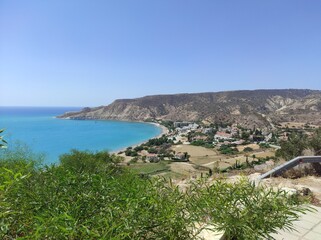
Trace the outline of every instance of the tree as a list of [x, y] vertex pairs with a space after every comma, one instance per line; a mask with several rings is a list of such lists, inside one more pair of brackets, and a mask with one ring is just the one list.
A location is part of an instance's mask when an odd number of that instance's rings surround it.
[[248, 140], [250, 136], [250, 133], [246, 132], [247, 131], [242, 131], [241, 138], [245, 140]]
[[[7, 142], [3, 139], [3, 136], [0, 136], [0, 148], [4, 148], [8, 147], [6, 146]], [[0, 133], [2, 133], [4, 130], [5, 129], [0, 129]]]
[[321, 154], [321, 127], [319, 127], [314, 133], [311, 138], [309, 142], [309, 144], [313, 150], [314, 150], [316, 155]]
[[306, 135], [302, 133], [292, 133], [288, 136], [288, 140], [282, 140], [280, 143], [281, 149], [277, 150], [276, 155], [277, 157], [281, 157], [287, 160], [289, 160], [295, 157], [302, 155], [304, 149], [305, 150], [308, 146], [308, 140]]

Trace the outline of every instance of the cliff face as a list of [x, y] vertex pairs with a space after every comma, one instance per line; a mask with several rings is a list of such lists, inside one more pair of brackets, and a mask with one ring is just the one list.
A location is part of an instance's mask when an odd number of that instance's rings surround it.
[[114, 101], [111, 105], [92, 108], [84, 108], [81, 112], [67, 113], [59, 117], [63, 118], [78, 119], [109, 119], [118, 120], [141, 121], [148, 119], [158, 119], [178, 121], [181, 120], [189, 121], [206, 120], [212, 122], [224, 122], [237, 123], [246, 126], [270, 127], [272, 122], [289, 121], [298, 121], [309, 122], [315, 124], [321, 124], [321, 91], [313, 90], [268, 90], [236, 91], [209, 93], [162, 95], [148, 96], [135, 99], [123, 99]]

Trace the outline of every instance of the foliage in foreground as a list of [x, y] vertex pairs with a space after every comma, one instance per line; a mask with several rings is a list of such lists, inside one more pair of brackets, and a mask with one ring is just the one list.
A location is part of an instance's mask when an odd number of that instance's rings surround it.
[[191, 199], [193, 212], [197, 213], [199, 220], [203, 218], [208, 224], [214, 225], [215, 229], [225, 232], [224, 236], [227, 239], [257, 240], [255, 239], [272, 239], [271, 234], [276, 232], [281, 229], [293, 230], [292, 222], [299, 218], [299, 213], [303, 213], [308, 210], [307, 206], [301, 206], [296, 196], [288, 197], [284, 191], [278, 190], [267, 189], [263, 186], [258, 186], [244, 178], [235, 183], [230, 183], [226, 181], [218, 180], [209, 185], [207, 182], [195, 183], [191, 189]]
[[[185, 215], [185, 202], [177, 188], [173, 188], [158, 180], [154, 181], [143, 179], [122, 169], [114, 164], [115, 156], [104, 153], [87, 153], [75, 151], [73, 153], [62, 156], [60, 166], [48, 166], [38, 171], [34, 170], [28, 172], [29, 164], [20, 164], [22, 169], [13, 171], [5, 167], [1, 167], [0, 220], [0, 239], [7, 239], [18, 238], [25, 239], [170, 239], [188, 239], [192, 237], [186, 221], [189, 217]], [[86, 160], [92, 159], [93, 163]]]
[[94, 153], [74, 151], [61, 157], [61, 164], [57, 166], [46, 166], [41, 169], [29, 159], [19, 159], [14, 162], [2, 155], [0, 163], [0, 239], [196, 239], [196, 224], [205, 222], [214, 225], [216, 229], [225, 231], [227, 239], [258, 239], [267, 236], [278, 228], [291, 228], [292, 221], [297, 219], [298, 213], [306, 209], [294, 199], [287, 197], [284, 192], [279, 191], [275, 192], [256, 187], [249, 182], [244, 180], [233, 184], [222, 181], [217, 181], [210, 185], [205, 182], [198, 182], [194, 184], [184, 193], [170, 183], [158, 178], [146, 179], [127, 171], [118, 165], [120, 159], [116, 156], [103, 152]]
[[[0, 150], [2, 148], [6, 148], [6, 145], [7, 143], [3, 137], [4, 136], [0, 136]], [[3, 133], [4, 129], [0, 129], [0, 134]]]

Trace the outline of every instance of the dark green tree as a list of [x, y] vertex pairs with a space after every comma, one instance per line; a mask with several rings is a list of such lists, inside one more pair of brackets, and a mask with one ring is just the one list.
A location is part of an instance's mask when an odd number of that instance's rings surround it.
[[309, 142], [310, 147], [314, 150], [316, 155], [320, 155], [321, 153], [321, 127], [319, 127], [314, 133], [311, 138]]
[[277, 150], [276, 155], [277, 157], [281, 157], [287, 160], [289, 160], [295, 157], [302, 155], [303, 152], [308, 146], [309, 145], [307, 136], [305, 134], [301, 133], [297, 133], [293, 132], [288, 136], [288, 140], [282, 140], [280, 143], [281, 149]]

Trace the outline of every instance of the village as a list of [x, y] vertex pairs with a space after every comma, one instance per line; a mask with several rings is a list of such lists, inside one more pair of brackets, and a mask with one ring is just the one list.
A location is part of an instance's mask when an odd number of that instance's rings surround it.
[[236, 124], [207, 124], [191, 122], [184, 122], [158, 121], [157, 123], [168, 129], [161, 137], [150, 140], [140, 145], [133, 147], [129, 147], [125, 150], [118, 153], [125, 158], [125, 162], [127, 166], [142, 174], [152, 175], [160, 175], [166, 177], [181, 179], [200, 175], [218, 173], [228, 173], [234, 170], [252, 169], [264, 171], [274, 165], [277, 160], [274, 153], [279, 149], [278, 142], [286, 138], [290, 131], [287, 124], [274, 131], [262, 130], [258, 128], [254, 129], [247, 129]]
[[[127, 148], [125, 151], [117, 153], [124, 157], [124, 165], [142, 176], [149, 177], [162, 177], [170, 180], [184, 188], [191, 179], [195, 179], [201, 177], [210, 177], [210, 179], [225, 178], [234, 181], [242, 176], [246, 176], [254, 179], [263, 174], [293, 158], [292, 156], [286, 157], [279, 154], [282, 144], [291, 141], [292, 134], [299, 136], [303, 134], [307, 136], [312, 136], [319, 127], [311, 124], [303, 123], [286, 122], [278, 124], [276, 129], [271, 130], [251, 129], [247, 129], [236, 124], [206, 124], [191, 122], [181, 122], [159, 121], [158, 123], [166, 127], [167, 132], [160, 137], [152, 139], [138, 146]], [[264, 179], [263, 183], [272, 186], [277, 186], [287, 191], [296, 192], [306, 189], [313, 192], [311, 202], [317, 205], [321, 203], [321, 191], [319, 187], [320, 179], [317, 177], [319, 173], [314, 166], [306, 164], [285, 173], [279, 178]], [[316, 154], [309, 151], [303, 154], [312, 155]]]

